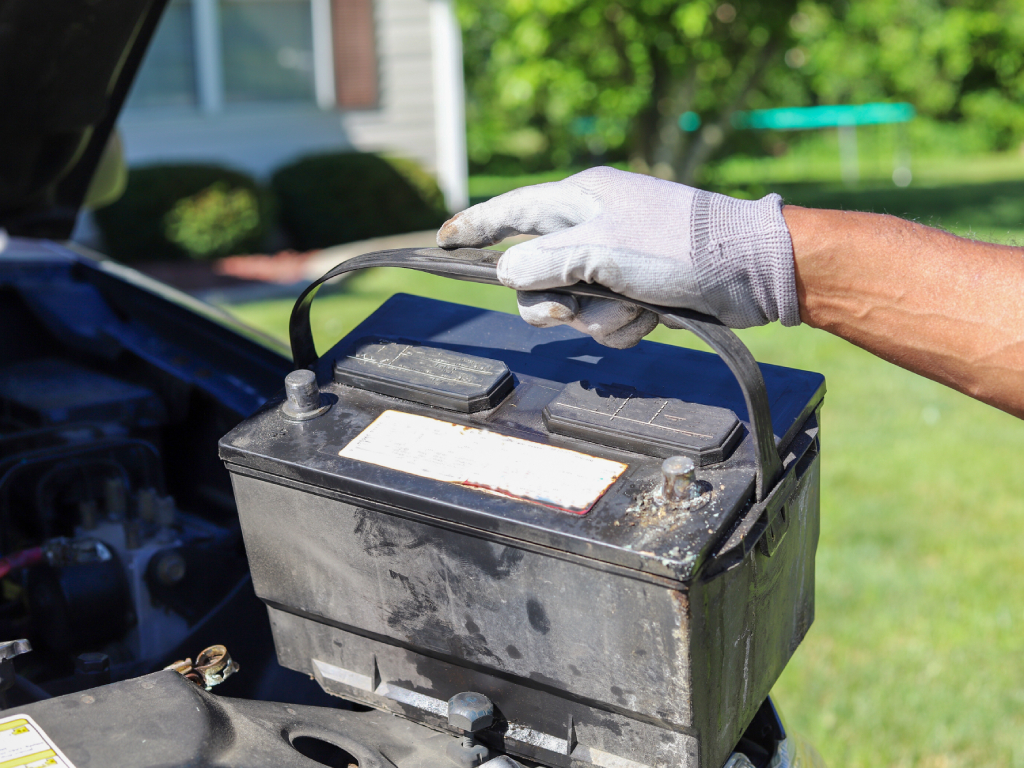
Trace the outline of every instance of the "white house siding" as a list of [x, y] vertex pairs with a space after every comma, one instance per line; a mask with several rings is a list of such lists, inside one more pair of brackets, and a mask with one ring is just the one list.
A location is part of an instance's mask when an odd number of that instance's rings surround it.
[[237, 107], [219, 114], [153, 114], [125, 113], [119, 124], [125, 146], [126, 157], [130, 166], [160, 162], [209, 162], [238, 168], [263, 178], [282, 165], [299, 156], [314, 152], [364, 148], [349, 141], [340, 124], [337, 113], [320, 111], [313, 107], [254, 107]]
[[433, 69], [428, 0], [378, 0], [375, 4], [380, 90], [380, 103], [378, 109], [341, 112], [341, 126], [353, 145], [361, 150], [392, 152], [416, 159], [431, 171], [436, 171], [437, 141], [435, 130]]
[[[219, 111], [204, 113], [197, 109], [125, 109], [120, 125], [129, 165], [163, 162], [212, 162], [233, 166], [264, 178], [276, 168], [300, 156], [316, 152], [352, 149], [390, 153], [415, 159], [442, 178], [448, 201], [464, 206], [465, 179], [455, 170], [437, 173], [439, 136], [435, 116], [435, 72], [430, 17], [430, 0], [376, 0], [375, 11], [380, 104], [375, 108], [362, 110], [320, 110], [314, 105], [280, 104], [228, 105]], [[465, 132], [461, 122], [456, 129]]]

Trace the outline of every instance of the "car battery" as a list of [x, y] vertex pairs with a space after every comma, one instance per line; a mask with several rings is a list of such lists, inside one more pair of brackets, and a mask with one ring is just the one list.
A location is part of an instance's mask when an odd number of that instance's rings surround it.
[[[756, 363], [731, 331], [718, 327], [716, 354], [644, 341], [628, 350], [609, 349], [566, 327], [535, 329], [515, 316], [399, 293], [317, 360], [307, 351], [282, 395], [223, 437], [219, 451], [230, 472], [256, 592], [268, 607], [280, 663], [313, 677], [330, 693], [448, 731], [447, 701], [459, 692], [481, 692], [495, 704], [495, 722], [475, 736], [493, 749], [553, 767], [723, 766], [812, 622], [819, 507], [819, 412], [825, 385], [821, 375]], [[364, 259], [360, 266], [401, 264], [393, 257]]]

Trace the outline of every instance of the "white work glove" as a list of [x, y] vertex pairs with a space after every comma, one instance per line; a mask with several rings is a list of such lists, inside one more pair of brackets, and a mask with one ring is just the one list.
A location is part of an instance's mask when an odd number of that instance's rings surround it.
[[467, 209], [446, 222], [438, 232], [437, 244], [444, 248], [488, 246], [516, 233], [543, 236], [510, 248], [499, 260], [498, 276], [503, 284], [517, 290], [520, 315], [532, 325], [545, 327], [566, 323], [610, 347], [630, 348], [656, 327], [659, 318], [649, 311], [609, 299], [569, 297], [542, 291], [583, 281], [600, 284], [630, 298], [672, 308], [686, 308], [714, 316], [730, 327], [743, 328], [781, 320], [784, 325], [799, 325], [800, 317], [795, 282], [792, 241], [781, 212], [781, 198], [774, 194], [757, 201], [743, 201], [651, 177], [600, 166], [560, 181], [521, 188]]

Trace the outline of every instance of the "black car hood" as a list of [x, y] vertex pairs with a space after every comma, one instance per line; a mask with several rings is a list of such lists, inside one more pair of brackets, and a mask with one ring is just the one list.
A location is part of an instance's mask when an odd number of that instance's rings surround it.
[[69, 237], [84, 196], [167, 0], [2, 0], [0, 8], [0, 226], [15, 235], [61, 239]]

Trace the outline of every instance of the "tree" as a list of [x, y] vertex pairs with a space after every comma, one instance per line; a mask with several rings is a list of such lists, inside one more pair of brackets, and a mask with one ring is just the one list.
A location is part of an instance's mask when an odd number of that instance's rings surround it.
[[[479, 163], [498, 153], [537, 158], [546, 165], [563, 166], [602, 158], [629, 159], [633, 167], [685, 182], [695, 181], [703, 165], [723, 148], [760, 148], [762, 137], [730, 136], [736, 109], [902, 100], [913, 103], [920, 114], [955, 127], [961, 146], [970, 134], [974, 149], [1008, 149], [1024, 141], [1024, 0], [781, 0], [777, 3], [732, 0], [458, 0], [465, 41], [471, 157]], [[700, 130], [680, 130], [681, 118], [693, 125], [699, 115]]]
[[983, 134], [987, 149], [1006, 149], [1018, 145], [1024, 138], [1024, 0], [857, 0], [842, 7], [804, 1], [793, 20], [800, 85], [810, 103], [858, 103], [887, 100], [910, 101], [925, 116], [969, 126]]
[[[763, 83], [766, 70], [780, 65], [790, 37], [790, 19], [796, 9], [796, 0], [769, 2], [698, 0], [638, 0], [629, 3], [610, 0], [464, 0], [458, 7], [465, 34], [471, 157], [478, 162], [497, 152], [543, 155], [556, 165], [566, 166], [584, 154], [627, 156], [635, 167], [690, 183], [732, 130], [731, 118]], [[701, 116], [702, 128], [683, 132], [679, 123], [688, 112]]]

